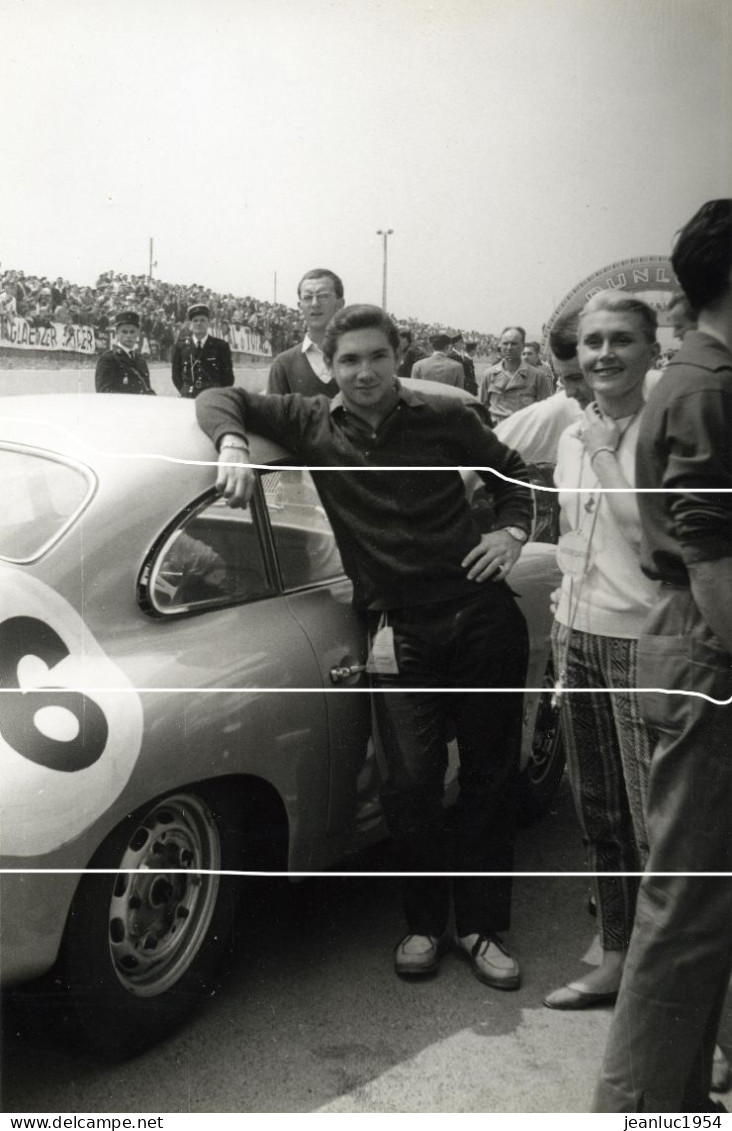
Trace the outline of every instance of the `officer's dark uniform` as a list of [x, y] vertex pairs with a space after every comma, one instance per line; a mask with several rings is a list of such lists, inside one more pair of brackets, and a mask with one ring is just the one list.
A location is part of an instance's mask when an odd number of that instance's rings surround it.
[[[95, 374], [95, 388], [98, 393], [119, 393], [145, 395], [156, 395], [151, 386], [149, 370], [145, 359], [136, 351], [129, 352], [116, 343], [114, 347], [102, 353], [97, 362]], [[131, 312], [117, 317], [116, 324], [118, 328], [122, 325], [134, 325], [139, 328], [139, 316]]]
[[[198, 345], [192, 335], [188, 335], [174, 345], [172, 360], [172, 380], [181, 397], [194, 398], [205, 389], [216, 387], [225, 387], [234, 385], [234, 376], [231, 349], [225, 341], [208, 334], [202, 346]], [[192, 319], [197, 314], [204, 314], [209, 318], [209, 309], [204, 305], [195, 305], [188, 310], [188, 318]]]

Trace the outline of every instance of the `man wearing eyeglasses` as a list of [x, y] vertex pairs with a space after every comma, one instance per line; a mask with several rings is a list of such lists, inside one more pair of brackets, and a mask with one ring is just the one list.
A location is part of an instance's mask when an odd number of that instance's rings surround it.
[[339, 277], [329, 269], [318, 268], [307, 271], [298, 285], [298, 306], [308, 328], [303, 342], [285, 351], [276, 357], [270, 369], [266, 392], [278, 394], [298, 393], [306, 396], [325, 395], [332, 398], [339, 390], [326, 365], [322, 350], [322, 345], [326, 328], [331, 319], [344, 305], [344, 287]]

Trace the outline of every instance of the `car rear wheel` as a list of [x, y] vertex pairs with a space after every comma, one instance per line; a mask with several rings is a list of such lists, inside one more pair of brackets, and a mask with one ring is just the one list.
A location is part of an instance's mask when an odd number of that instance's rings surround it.
[[553, 672], [550, 664], [544, 683], [544, 690], [539, 697], [534, 728], [531, 755], [520, 776], [519, 795], [519, 812], [523, 820], [530, 821], [544, 814], [549, 809], [563, 776], [565, 765], [565, 753], [560, 725], [558, 708], [552, 705], [554, 686]]
[[240, 867], [241, 836], [230, 802], [186, 790], [160, 800], [147, 810], [127, 818], [103, 844], [89, 867], [111, 870], [111, 874], [86, 874], [81, 881], [70, 912], [61, 962], [61, 974], [84, 1034], [102, 1054], [115, 1057], [135, 1055], [170, 1032], [215, 988], [217, 971], [228, 947], [237, 894], [236, 878], [218, 873]]

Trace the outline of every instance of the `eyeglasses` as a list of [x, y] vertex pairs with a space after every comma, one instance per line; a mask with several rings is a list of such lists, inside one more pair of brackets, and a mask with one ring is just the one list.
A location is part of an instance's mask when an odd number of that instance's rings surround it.
[[305, 293], [300, 296], [300, 302], [305, 305], [310, 305], [314, 302], [323, 302], [329, 299], [336, 297], [334, 291], [319, 291], [312, 293]]

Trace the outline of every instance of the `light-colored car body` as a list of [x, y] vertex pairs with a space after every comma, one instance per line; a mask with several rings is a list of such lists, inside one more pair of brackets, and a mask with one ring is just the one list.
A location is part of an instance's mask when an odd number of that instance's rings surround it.
[[[0, 467], [8, 467], [16, 501], [0, 520], [0, 701], [0, 972], [8, 985], [45, 973], [57, 958], [79, 881], [121, 822], [175, 792], [217, 787], [240, 807], [249, 842], [276, 840], [281, 867], [297, 873], [325, 869], [386, 833], [376, 799], [379, 788], [365, 675], [367, 644], [325, 515], [305, 471], [265, 470], [250, 510], [234, 513], [213, 498], [216, 453], [195, 422], [193, 404], [185, 399], [68, 395], [53, 397], [12, 397], [0, 404]], [[557, 583], [554, 547], [529, 543], [509, 579], [530, 628], [531, 652], [527, 688], [542, 688], [549, 654], [549, 594]], [[288, 454], [255, 436], [250, 457], [256, 465], [283, 464]], [[523, 765], [531, 756], [539, 694], [526, 693]], [[206, 576], [222, 583], [201, 583], [201, 546]], [[242, 560], [242, 544], [250, 545], [252, 560]], [[246, 866], [258, 867], [257, 851]]]

